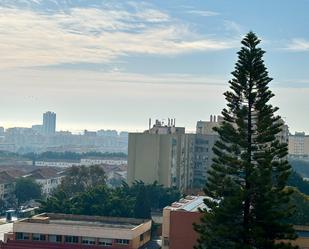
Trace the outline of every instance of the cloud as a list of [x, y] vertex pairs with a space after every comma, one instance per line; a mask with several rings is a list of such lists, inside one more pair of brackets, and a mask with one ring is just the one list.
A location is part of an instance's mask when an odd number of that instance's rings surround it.
[[233, 33], [240, 34], [242, 35], [244, 32], [244, 28], [238, 23], [234, 21], [229, 20], [225, 20], [224, 22], [224, 26], [226, 30]]
[[[210, 51], [227, 49], [233, 47], [237, 44], [232, 40], [209, 38], [192, 31], [190, 25], [174, 18], [162, 11], [145, 4], [134, 3], [130, 8], [119, 5], [115, 6], [111, 5], [92, 6], [68, 7], [54, 11], [39, 11], [29, 7], [23, 8], [10, 5], [0, 7], [0, 51], [1, 55], [0, 68], [42, 66], [64, 64], [91, 63], [107, 63], [121, 56], [133, 54], [172, 55], [197, 51]], [[24, 1], [24, 2], [40, 4], [40, 1]], [[54, 2], [60, 4], [60, 0]]]
[[296, 39], [293, 39], [290, 43], [285, 49], [292, 51], [309, 51], [309, 41], [304, 39], [298, 38], [294, 38]]
[[218, 12], [203, 10], [188, 10], [190, 11], [186, 11], [188, 12], [186, 13], [193, 14], [205, 17], [216, 16], [220, 14]]

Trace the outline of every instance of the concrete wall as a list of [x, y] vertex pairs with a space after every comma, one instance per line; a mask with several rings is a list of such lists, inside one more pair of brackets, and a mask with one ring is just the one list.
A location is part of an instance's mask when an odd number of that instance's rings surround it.
[[131, 240], [150, 230], [151, 228], [151, 220], [145, 223], [138, 226], [133, 229], [128, 229], [117, 227], [99, 227], [87, 225], [78, 226], [78, 222], [76, 225], [68, 224], [69, 225], [63, 224], [51, 224], [53, 223], [48, 224], [40, 223], [20, 222], [14, 223], [13, 230], [14, 233], [19, 232], [31, 233], [48, 234], [66, 235], [77, 236], [81, 237], [86, 235], [88, 237], [103, 238], [122, 239], [126, 239]]
[[198, 238], [198, 234], [194, 231], [193, 227], [193, 223], [199, 223], [201, 218], [202, 214], [198, 212], [187, 212], [178, 210], [176, 211], [172, 211], [165, 208], [163, 215], [163, 226], [162, 239], [163, 249], [192, 249], [196, 243]]

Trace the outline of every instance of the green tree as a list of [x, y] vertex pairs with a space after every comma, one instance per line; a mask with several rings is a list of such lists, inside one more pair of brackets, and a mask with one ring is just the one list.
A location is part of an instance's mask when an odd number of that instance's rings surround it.
[[269, 104], [270, 99], [274, 96], [267, 84], [272, 80], [269, 76], [263, 60], [264, 51], [257, 45], [261, 42], [254, 33], [249, 32], [242, 41], [242, 47], [238, 54], [238, 58], [230, 85], [230, 90], [224, 93], [228, 105], [222, 112], [224, 120], [220, 127], [216, 128], [220, 139], [216, 143], [213, 149], [215, 156], [204, 191], [209, 198], [205, 199], [205, 203], [210, 209], [209, 211], [203, 210], [204, 214], [200, 225], [194, 226], [200, 235], [196, 249], [211, 249], [232, 248], [250, 249], [295, 248], [287, 243], [276, 244], [275, 240], [288, 239], [294, 239], [296, 235], [291, 225], [284, 223], [284, 220], [292, 214], [292, 206], [290, 202], [291, 191], [285, 190], [285, 185], [292, 169], [287, 161], [287, 144], [280, 143], [276, 136], [282, 130], [282, 120], [274, 113], [279, 109]]
[[74, 194], [83, 192], [87, 189], [99, 185], [105, 185], [106, 183], [106, 176], [104, 171], [102, 167], [98, 165], [88, 166], [90, 167], [82, 166], [74, 166], [68, 169], [65, 176], [62, 181], [58, 188], [65, 192], [70, 197], [74, 196]]
[[297, 172], [293, 171], [288, 180], [287, 185], [294, 187], [295, 187], [301, 192], [307, 195], [309, 195], [309, 182], [304, 180]]
[[293, 193], [291, 196], [292, 203], [296, 206], [296, 210], [297, 210], [292, 216], [287, 219], [287, 222], [291, 223], [295, 225], [309, 225], [309, 196], [302, 193], [297, 189], [293, 189]]
[[20, 178], [16, 180], [15, 191], [15, 195], [18, 201], [19, 206], [20, 205], [30, 200], [35, 199], [41, 199], [42, 195], [42, 193], [41, 186], [32, 179], [30, 178]]
[[134, 209], [134, 217], [136, 218], [140, 218], [147, 219], [151, 218], [151, 210], [150, 197], [148, 193], [147, 192], [145, 185], [143, 183], [139, 189], [137, 193], [136, 198]]
[[72, 213], [72, 208], [73, 210], [72, 203], [72, 198], [70, 198], [66, 192], [60, 189], [57, 189], [51, 196], [44, 200], [40, 200], [40, 212], [60, 213], [65, 213], [69, 214]]

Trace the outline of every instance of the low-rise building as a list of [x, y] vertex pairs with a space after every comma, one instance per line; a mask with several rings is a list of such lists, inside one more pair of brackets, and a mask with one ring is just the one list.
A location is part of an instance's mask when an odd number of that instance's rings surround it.
[[58, 214], [45, 213], [18, 221], [13, 224], [13, 233], [5, 235], [5, 242], [1, 248], [6, 249], [15, 249], [19, 248], [30, 249], [38, 248], [63, 249], [101, 248], [112, 249], [138, 249], [150, 241], [151, 233], [151, 220], [147, 220], [127, 218], [111, 217], [89, 216]]
[[[175, 202], [170, 206], [165, 207], [163, 210], [162, 245], [162, 249], [184, 249], [193, 248], [197, 244], [198, 234], [193, 228], [193, 223], [198, 224], [203, 214], [199, 212], [199, 209], [203, 209], [207, 208], [203, 201], [204, 199], [210, 197], [200, 196], [188, 196]], [[294, 228], [298, 237], [295, 241], [284, 241], [289, 242], [301, 249], [309, 249], [309, 226], [305, 226], [295, 225]]]
[[28, 177], [34, 179], [37, 183], [41, 185], [42, 189], [42, 193], [46, 195], [50, 195], [53, 190], [60, 184], [62, 179], [64, 176], [63, 172], [57, 170], [53, 168], [47, 168], [43, 167], [45, 168], [40, 168], [33, 171], [23, 177]]
[[83, 165], [87, 166], [96, 165], [127, 165], [127, 160], [121, 159], [113, 159], [95, 158], [83, 158], [80, 160], [80, 164]]
[[60, 160], [46, 160], [44, 161], [35, 161], [35, 166], [44, 167], [44, 166], [48, 167], [52, 167], [67, 168], [74, 166], [81, 166], [81, 164], [79, 160], [64, 160], [66, 161]]
[[188, 196], [175, 202], [170, 206], [165, 207], [163, 211], [163, 225], [162, 229], [163, 249], [184, 249], [193, 248], [196, 243], [198, 238], [198, 234], [193, 228], [193, 223], [199, 223], [202, 215], [199, 211], [199, 207], [200, 209], [207, 208], [203, 201], [206, 196]]
[[0, 172], [0, 199], [4, 201], [5, 202], [14, 194], [15, 180], [12, 176], [5, 171], [1, 171], [3, 172]]

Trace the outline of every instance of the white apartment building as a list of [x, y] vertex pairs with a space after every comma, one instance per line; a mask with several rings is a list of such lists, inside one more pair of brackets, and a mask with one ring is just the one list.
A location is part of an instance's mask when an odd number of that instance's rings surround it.
[[58, 187], [58, 186], [61, 182], [63, 177], [64, 177], [63, 171], [58, 171], [52, 168], [40, 168], [33, 171], [29, 174], [23, 177], [28, 177], [34, 179], [37, 183], [41, 185], [42, 189], [42, 193], [46, 195], [50, 195], [53, 190]]
[[6, 201], [13, 195], [15, 184], [15, 179], [11, 176], [5, 171], [1, 171], [3, 172], [0, 172], [0, 199], [4, 201]]

